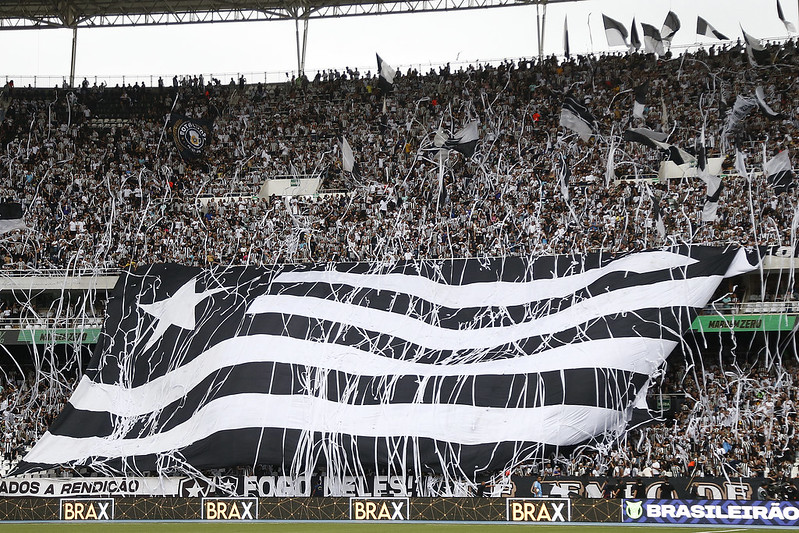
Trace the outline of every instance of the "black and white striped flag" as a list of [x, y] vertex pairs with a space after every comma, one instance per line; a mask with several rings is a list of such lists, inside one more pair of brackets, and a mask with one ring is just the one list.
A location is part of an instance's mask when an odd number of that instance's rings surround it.
[[717, 213], [720, 196], [723, 190], [723, 182], [720, 176], [705, 173], [701, 176], [707, 187], [705, 202], [703, 206], [702, 217], [702, 222], [713, 222], [717, 220]]
[[761, 44], [760, 39], [750, 35], [741, 27], [745, 42], [746, 48], [746, 52], [749, 62], [753, 66], [766, 66], [772, 64], [772, 58], [770, 52]]
[[357, 174], [357, 165], [355, 161], [353, 150], [348, 142], [345, 137], [341, 137], [341, 152], [342, 170], [350, 173]]
[[765, 95], [762, 86], [757, 86], [755, 92], [755, 96], [758, 106], [765, 116], [771, 119], [781, 119], [785, 116], [781, 114], [774, 111], [765, 100]]
[[669, 11], [661, 29], [660, 34], [662, 40], [670, 44], [674, 36], [681, 27], [681, 24], [677, 15], [673, 11]]
[[788, 150], [784, 150], [764, 163], [764, 173], [766, 174], [769, 185], [773, 187], [775, 193], [780, 194], [789, 190], [795, 187], [795, 175], [793, 171]]
[[644, 113], [647, 102], [647, 95], [649, 87], [649, 82], [647, 81], [634, 88], [633, 116], [640, 119], [644, 119]]
[[602, 16], [607, 40], [609, 46], [628, 46], [627, 41], [628, 34], [627, 30], [622, 23], [614, 19], [603, 14]]
[[696, 162], [696, 158], [681, 148], [676, 145], [665, 142], [668, 136], [667, 134], [660, 132], [656, 132], [646, 128], [633, 128], [625, 131], [623, 135], [624, 140], [630, 142], [635, 142], [661, 151], [666, 159], [672, 161], [678, 165]]
[[378, 82], [378, 86], [383, 93], [388, 93], [393, 90], [394, 80], [396, 73], [395, 69], [381, 58], [378, 53], [376, 54], [377, 62]]
[[471, 157], [475, 153], [477, 142], [479, 138], [478, 120], [472, 120], [446, 140], [444, 144], [444, 148], [454, 150], [461, 153], [467, 157]]
[[560, 118], [559, 124], [577, 133], [580, 138], [584, 141], [588, 141], [595, 132], [597, 128], [596, 120], [586, 106], [575, 98], [571, 96], [567, 96], [564, 100]]
[[234, 267], [211, 270], [173, 265], [156, 265], [121, 274], [113, 293], [104, 330], [88, 369], [60, 416], [18, 466], [17, 473], [61, 465], [84, 465], [101, 472], [184, 471], [240, 465], [279, 465], [296, 476], [324, 467], [330, 476], [349, 475], [379, 466], [401, 472], [431, 470], [471, 475], [539, 456], [549, 447], [574, 445], [624, 431], [635, 407], [642, 406], [650, 379], [725, 277], [753, 269], [743, 250], [685, 246], [616, 256], [597, 254], [407, 262], [384, 264], [286, 265], [269, 268]]
[[729, 40], [727, 36], [718, 31], [702, 17], [698, 16], [697, 19], [697, 27], [696, 31], [697, 35], [701, 35], [706, 37], [715, 38], [721, 40]]

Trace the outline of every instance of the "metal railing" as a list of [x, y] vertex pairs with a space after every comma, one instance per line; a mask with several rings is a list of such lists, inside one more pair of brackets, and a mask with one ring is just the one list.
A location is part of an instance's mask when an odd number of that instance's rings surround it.
[[714, 303], [710, 304], [703, 309], [701, 314], [706, 315], [730, 315], [753, 314], [791, 314], [795, 313], [799, 314], [799, 301], [776, 301], [772, 302], [751, 301], [740, 303]]
[[76, 277], [113, 276], [118, 276], [122, 270], [118, 268], [100, 267], [96, 268], [58, 269], [21, 269], [17, 268], [9, 269], [4, 269], [0, 268], [0, 279], [3, 277], [44, 277], [53, 278]]
[[25, 318], [0, 318], [0, 329], [78, 329], [97, 328], [102, 327], [104, 317], [27, 317]]

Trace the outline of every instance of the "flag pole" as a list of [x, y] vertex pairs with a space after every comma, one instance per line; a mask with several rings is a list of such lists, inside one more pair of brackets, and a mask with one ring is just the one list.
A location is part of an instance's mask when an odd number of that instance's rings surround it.
[[543, 52], [541, 43], [542, 41], [542, 37], [540, 6], [540, 0], [536, 1], [536, 14], [537, 36], [537, 40], [538, 54], [539, 62], [543, 61]]

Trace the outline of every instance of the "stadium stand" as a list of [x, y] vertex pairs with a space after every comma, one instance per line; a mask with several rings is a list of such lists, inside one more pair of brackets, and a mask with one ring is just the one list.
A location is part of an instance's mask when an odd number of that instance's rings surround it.
[[[379, 92], [375, 75], [331, 71], [277, 85], [205, 84], [195, 76], [171, 87], [89, 87], [41, 89], [6, 86], [4, 93], [10, 104], [0, 128], [0, 196], [23, 205], [25, 229], [8, 232], [0, 239], [3, 278], [35, 276], [58, 270], [73, 278], [113, 276], [121, 269], [166, 261], [195, 266], [480, 257], [601, 251], [613, 254], [675, 243], [765, 246], [791, 265], [796, 243], [796, 190], [776, 194], [762, 171], [741, 177], [733, 168], [734, 148], [750, 154], [750, 169], [763, 167], [759, 156], [796, 151], [797, 44], [790, 40], [770, 48], [781, 69], [751, 69], [741, 44], [698, 51], [679, 59], [640, 54], [510, 61], [500, 64], [401, 72], [390, 95]], [[657, 392], [675, 399], [667, 420], [635, 429], [611, 448], [582, 448], [518, 468], [521, 474], [611, 476], [796, 476], [797, 379], [793, 345], [783, 342], [762, 354], [765, 341], [753, 334], [730, 350], [726, 335], [715, 351], [693, 340], [700, 353], [674, 355]], [[59, 412], [79, 373], [79, 365], [44, 377], [29, 366], [3, 375], [1, 402], [4, 447], [1, 473], [7, 473]], [[701, 222], [707, 192], [699, 178], [656, 180], [662, 156], [657, 150], [621, 141], [621, 132], [635, 126], [670, 133], [669, 142], [694, 152], [704, 120], [710, 155], [723, 157], [723, 188], [716, 222]], [[4, 288], [1, 323], [8, 329], [24, 329], [26, 321], [96, 327], [103, 314], [103, 290], [93, 290], [90, 298], [55, 307], [53, 293], [28, 298]], [[725, 286], [707, 314], [791, 314], [798, 304], [792, 281], [765, 271]], [[214, 119], [212, 139], [202, 160], [185, 163], [167, 134], [167, 114]], [[453, 132], [472, 119], [479, 119], [480, 145], [472, 159], [452, 152], [444, 163], [435, 156], [434, 137], [441, 125]], [[565, 95], [582, 95], [598, 119], [597, 138], [584, 142], [558, 124]], [[725, 119], [738, 94], [751, 95], [759, 85], [782, 120], [751, 114], [745, 126], [724, 136]], [[318, 193], [310, 196], [258, 196], [265, 180], [315, 175], [323, 181]], [[648, 81], [650, 103], [642, 120], [632, 117], [632, 89]], [[343, 172], [338, 144], [343, 135], [353, 148], [360, 172]], [[556, 171], [564, 157], [572, 175], [565, 196]], [[666, 232], [659, 236], [653, 202], [660, 203]]]

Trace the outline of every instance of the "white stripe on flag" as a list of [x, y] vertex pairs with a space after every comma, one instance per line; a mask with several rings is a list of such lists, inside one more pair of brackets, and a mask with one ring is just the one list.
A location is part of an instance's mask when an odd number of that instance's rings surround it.
[[529, 408], [497, 408], [442, 404], [356, 405], [339, 403], [312, 396], [247, 393], [215, 399], [199, 409], [191, 419], [166, 431], [134, 439], [89, 437], [79, 438], [56, 435], [47, 432], [25, 458], [26, 462], [58, 464], [95, 457], [124, 457], [173, 452], [221, 431], [249, 428], [283, 428], [338, 435], [386, 438], [394, 437], [427, 438], [467, 445], [515, 441], [537, 442], [563, 446], [577, 444], [601, 432], [621, 429], [626, 423], [626, 413], [611, 409], [584, 406], [560, 405]]
[[69, 403], [75, 408], [86, 411], [105, 412], [124, 417], [138, 416], [157, 411], [182, 398], [207, 377], [224, 368], [247, 363], [268, 362], [282, 363], [345, 372], [358, 376], [402, 376], [409, 375], [427, 378], [446, 376], [464, 376], [528, 374], [582, 368], [608, 368], [649, 375], [654, 371], [676, 345], [676, 341], [643, 337], [602, 339], [566, 345], [531, 355], [491, 361], [473, 362], [473, 354], [465, 354], [449, 363], [429, 364], [384, 357], [351, 347], [269, 335], [251, 335], [226, 340], [214, 346], [190, 362], [158, 378], [134, 388], [97, 383], [84, 376]]

